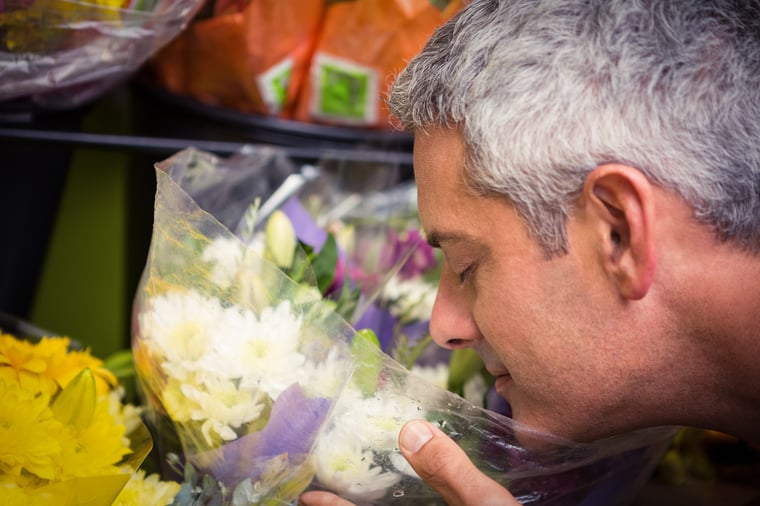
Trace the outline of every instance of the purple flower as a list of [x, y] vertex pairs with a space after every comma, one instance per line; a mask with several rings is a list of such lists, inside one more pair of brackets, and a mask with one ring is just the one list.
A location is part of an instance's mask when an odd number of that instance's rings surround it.
[[297, 197], [293, 197], [284, 204], [281, 209], [288, 217], [292, 223], [299, 240], [313, 247], [315, 251], [320, 251], [327, 238], [327, 233], [323, 228], [319, 227], [314, 219], [311, 215], [303, 206]]
[[401, 277], [407, 279], [416, 277], [438, 264], [434, 254], [434, 250], [427, 243], [418, 230], [412, 229], [399, 234], [394, 231], [390, 231], [388, 240], [390, 247], [384, 251], [382, 263], [389, 268], [404, 262], [400, 272]]
[[300, 385], [295, 383], [282, 392], [273, 405], [269, 421], [261, 431], [246, 435], [218, 449], [190, 456], [191, 462], [200, 468], [206, 468], [220, 481], [230, 484], [235, 484], [250, 477], [254, 483], [259, 480], [268, 463], [272, 458], [282, 455], [287, 456], [290, 465], [298, 465], [303, 461], [313, 445], [331, 405], [331, 400], [324, 398], [310, 398], [305, 395]]
[[353, 327], [360, 329], [368, 328], [373, 330], [379, 341], [382, 349], [387, 352], [392, 343], [395, 332], [395, 327], [397, 323], [397, 319], [386, 309], [380, 308], [375, 304], [371, 304]]
[[[334, 277], [330, 286], [323, 295], [328, 296], [332, 294], [339, 294], [340, 290], [342, 290], [347, 279], [344, 271], [345, 271], [343, 254], [339, 252], [336, 264]], [[354, 286], [352, 281], [349, 277], [349, 286]]]

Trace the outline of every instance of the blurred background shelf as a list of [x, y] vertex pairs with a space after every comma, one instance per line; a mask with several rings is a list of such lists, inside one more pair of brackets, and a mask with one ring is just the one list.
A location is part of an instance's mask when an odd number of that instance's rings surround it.
[[135, 82], [126, 83], [83, 107], [64, 111], [47, 111], [19, 102], [0, 104], [0, 164], [5, 178], [0, 186], [0, 210], [4, 214], [0, 231], [8, 246], [0, 254], [0, 310], [70, 336], [91, 347], [96, 355], [103, 356], [129, 345], [130, 314], [133, 294], [146, 259], [150, 238], [155, 187], [154, 164], [189, 146], [227, 157], [247, 144], [267, 144], [281, 146], [296, 163], [314, 163], [324, 158], [397, 167], [405, 177], [411, 177], [412, 138], [407, 133], [315, 125], [245, 114], [207, 105]]

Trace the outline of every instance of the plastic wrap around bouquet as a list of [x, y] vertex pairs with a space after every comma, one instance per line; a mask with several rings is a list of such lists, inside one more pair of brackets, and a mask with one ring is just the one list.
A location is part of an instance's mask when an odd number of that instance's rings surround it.
[[[309, 181], [319, 183], [324, 171], [316, 167], [296, 167], [282, 152], [273, 148], [249, 148], [225, 160], [190, 148], [158, 164], [154, 227], [149, 257], [134, 302], [133, 343], [138, 379], [156, 431], [170, 426], [178, 438], [177, 457], [185, 484], [174, 504], [294, 504], [305, 489], [329, 490], [360, 504], [442, 504], [442, 500], [417, 476], [399, 452], [396, 436], [405, 422], [422, 418], [432, 421], [460, 445], [481, 470], [509, 488], [523, 504], [626, 504], [649, 475], [673, 435], [669, 429], [647, 430], [585, 445], [540, 434], [418, 377], [382, 350], [375, 333], [350, 325], [361, 321], [380, 286], [415, 256], [413, 247], [390, 260], [382, 255], [364, 256], [362, 261], [379, 264], [367, 291], [348, 280], [324, 279], [319, 263], [330, 262], [334, 274], [344, 252], [330, 234], [315, 247], [295, 236], [282, 219], [284, 213], [294, 224], [309, 207], [309, 199], [292, 199]], [[332, 209], [349, 206], [352, 195], [342, 197]], [[377, 236], [398, 232], [374, 225]]]
[[179, 33], [202, 4], [200, 0], [0, 0], [0, 80], [0, 101], [23, 101], [35, 109], [66, 109], [79, 106], [97, 97], [131, 75], [151, 56]]

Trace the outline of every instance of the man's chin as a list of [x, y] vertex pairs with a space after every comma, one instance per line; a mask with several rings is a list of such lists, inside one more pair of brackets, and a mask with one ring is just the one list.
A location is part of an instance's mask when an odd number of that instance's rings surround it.
[[513, 419], [517, 429], [517, 439], [527, 448], [532, 448], [541, 441], [560, 444], [575, 443], [586, 443], [615, 435], [613, 431], [607, 427], [601, 427], [589, 420], [584, 420], [567, 416], [556, 416], [556, 413], [547, 413], [543, 411], [528, 410], [521, 406], [517, 401], [512, 407]]
[[512, 418], [515, 424], [517, 441], [527, 449], [536, 450], [545, 449], [553, 444], [566, 444], [570, 441], [575, 441], [575, 435], [568, 432], [569, 425], [565, 421], [549, 416], [551, 414], [539, 413], [524, 409], [517, 400], [512, 406]]
[[536, 444], [536, 440], [549, 441], [565, 442], [572, 441], [580, 441], [583, 436], [587, 437], [587, 425], [577, 429], [578, 421], [571, 417], [558, 415], [557, 409], [549, 409], [520, 397], [521, 391], [516, 387], [512, 378], [508, 376], [496, 377], [494, 387], [496, 392], [504, 401], [510, 412], [509, 416], [514, 421], [517, 432], [518, 440], [527, 447]]

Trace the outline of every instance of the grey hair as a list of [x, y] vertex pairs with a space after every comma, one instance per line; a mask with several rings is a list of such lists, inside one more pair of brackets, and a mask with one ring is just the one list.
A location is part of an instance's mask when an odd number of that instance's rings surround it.
[[548, 256], [568, 252], [567, 219], [589, 172], [602, 163], [619, 162], [638, 168], [654, 183], [680, 194], [694, 209], [694, 219], [711, 227], [720, 241], [732, 241], [747, 251], [760, 254], [760, 0], [475, 0], [436, 32], [395, 81], [388, 99], [389, 107], [404, 128], [418, 132], [435, 125], [457, 126], [465, 142], [467, 182], [471, 190], [507, 196]]

